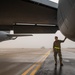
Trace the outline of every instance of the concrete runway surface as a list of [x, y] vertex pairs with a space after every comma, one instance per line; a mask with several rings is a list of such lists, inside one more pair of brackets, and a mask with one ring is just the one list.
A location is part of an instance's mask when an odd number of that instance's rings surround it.
[[15, 48], [17, 49], [0, 49], [0, 75], [35, 75], [35, 74], [41, 66], [45, 59], [46, 59], [50, 52], [50, 49], [21, 49]]
[[61, 68], [58, 60], [58, 64], [56, 67], [54, 64], [54, 60], [53, 53], [51, 49], [21, 49], [15, 48], [17, 49], [0, 49], [0, 75], [75, 75], [75, 49], [62, 49], [62, 54], [64, 66], [62, 67]]
[[37, 71], [36, 75], [75, 75], [75, 49], [62, 49], [62, 53], [63, 61], [64, 66], [61, 67], [59, 63], [59, 59], [58, 62], [57, 66], [54, 65], [54, 61], [53, 52], [50, 52], [50, 54], [42, 65], [38, 72]]

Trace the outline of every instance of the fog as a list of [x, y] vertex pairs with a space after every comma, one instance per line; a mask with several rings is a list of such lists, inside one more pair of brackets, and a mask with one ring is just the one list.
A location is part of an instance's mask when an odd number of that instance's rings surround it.
[[[63, 40], [64, 39], [64, 35], [59, 31], [58, 31], [54, 34], [33, 34], [33, 36], [19, 37], [15, 40], [6, 41], [2, 42], [0, 42], [0, 48], [39, 48], [43, 47], [48, 48], [52, 48], [53, 47], [54, 37], [57, 36], [58, 36], [60, 40]], [[65, 42], [61, 44], [62, 48], [75, 48], [75, 42], [72, 41], [68, 39], [67, 38]]]

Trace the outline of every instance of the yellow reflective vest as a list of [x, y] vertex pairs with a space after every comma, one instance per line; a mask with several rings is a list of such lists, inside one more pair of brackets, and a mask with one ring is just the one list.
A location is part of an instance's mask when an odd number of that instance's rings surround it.
[[58, 50], [61, 48], [57, 47], [53, 47]]

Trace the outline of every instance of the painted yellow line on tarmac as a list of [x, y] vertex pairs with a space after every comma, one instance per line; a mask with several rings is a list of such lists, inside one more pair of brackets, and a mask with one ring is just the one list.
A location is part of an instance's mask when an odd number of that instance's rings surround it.
[[37, 65], [35, 64], [33, 65], [29, 68], [29, 69], [25, 71], [22, 75], [25, 75], [32, 69]]
[[[22, 75], [24, 75], [28, 74], [28, 72], [34, 68], [37, 64], [36, 63], [32, 65], [29, 69], [25, 71]], [[43, 57], [40, 59], [39, 60], [38, 62], [39, 62], [45, 57]]]
[[31, 75], [35, 75], [35, 74], [39, 69], [41, 67], [42, 63], [38, 65], [30, 74]]
[[38, 64], [36, 63], [34, 64], [21, 75], [27, 75], [29, 71], [30, 72], [34, 67], [36, 68], [29, 74], [31, 75], [35, 75], [35, 74], [41, 66], [42, 64], [48, 56], [50, 53], [50, 52], [49, 50], [46, 54], [45, 53], [43, 57], [40, 57], [42, 58], [37, 61], [38, 62], [43, 62], [41, 63], [36, 67], [35, 66]]
[[48, 56], [50, 53], [50, 51], [48, 51], [44, 56], [42, 60], [40, 61], [44, 61], [38, 65], [31, 73], [30, 75], [35, 75], [37, 71], [38, 71], [42, 64]]
[[45, 58], [43, 59], [43, 63], [48, 56], [49, 56], [50, 52], [49, 50], [46, 54]]

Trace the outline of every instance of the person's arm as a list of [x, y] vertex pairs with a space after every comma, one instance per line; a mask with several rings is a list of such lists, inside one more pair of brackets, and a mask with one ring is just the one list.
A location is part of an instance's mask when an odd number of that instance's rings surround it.
[[66, 40], [66, 36], [63, 41], [62, 39], [61, 42], [64, 42]]
[[53, 44], [53, 52], [54, 50], [54, 42]]
[[66, 38], [66, 36], [64, 39], [65, 42]]

